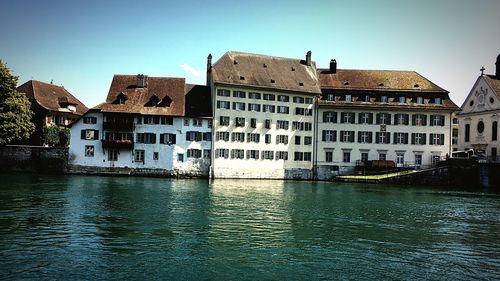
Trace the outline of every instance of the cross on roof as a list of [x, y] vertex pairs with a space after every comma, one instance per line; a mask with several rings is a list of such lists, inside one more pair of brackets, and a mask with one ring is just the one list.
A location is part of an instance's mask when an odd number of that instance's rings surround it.
[[481, 76], [485, 75], [483, 74], [485, 73], [483, 73], [485, 69], [483, 65], [480, 70], [481, 72]]

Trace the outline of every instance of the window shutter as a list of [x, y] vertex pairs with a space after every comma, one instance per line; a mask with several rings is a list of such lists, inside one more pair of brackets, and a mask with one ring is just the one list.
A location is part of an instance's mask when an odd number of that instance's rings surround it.
[[171, 135], [172, 144], [176, 144], [176, 135], [174, 134]]
[[352, 118], [351, 123], [354, 124], [356, 123], [356, 114], [354, 113], [350, 113]]
[[201, 132], [197, 132], [196, 135], [196, 141], [202, 141], [203, 137]]
[[433, 144], [433, 141], [432, 143], [433, 139], [433, 135], [435, 135], [431, 133], [430, 135], [429, 133], [429, 144]]
[[411, 143], [412, 145], [416, 144], [416, 135], [417, 134], [413, 133], [411, 135]]
[[442, 116], [441, 114], [440, 119], [440, 126], [444, 126], [445, 124], [445, 116]]
[[422, 134], [422, 144], [425, 145], [426, 143], [426, 134], [424, 134], [426, 133]]
[[333, 114], [333, 123], [337, 123], [337, 112], [332, 112]]
[[329, 112], [323, 112], [323, 122], [326, 123], [327, 121], [327, 113]]
[[393, 144], [396, 144], [397, 140], [397, 135], [396, 134], [398, 133], [393, 133]]
[[375, 137], [375, 143], [379, 144], [377, 143], [379, 143], [380, 133], [381, 132], [376, 132]]
[[408, 140], [409, 142], [408, 137], [409, 139], [409, 134], [408, 133], [404, 133], [404, 143], [407, 144], [408, 144]]
[[155, 133], [151, 133], [151, 136], [152, 142], [150, 143], [155, 144], [156, 142], [156, 134]]
[[98, 140], [99, 138], [99, 130], [94, 130], [94, 140]]
[[350, 138], [349, 139], [350, 142], [354, 142], [355, 140], [354, 139], [355, 135], [354, 137], [354, 131], [351, 131], [349, 134]]
[[358, 113], [358, 123], [360, 123], [361, 124], [363, 119], [362, 116], [363, 118], [363, 113]]
[[346, 112], [345, 114], [345, 112], [341, 112], [341, 118], [340, 123], [344, 123], [345, 117]]
[[336, 141], [337, 136], [337, 132], [335, 129], [333, 132], [333, 141]]
[[421, 115], [422, 119], [422, 125], [425, 126], [427, 125], [427, 115]]
[[190, 139], [191, 132], [189, 131], [187, 132], [186, 133], [186, 141], [189, 141]]
[[368, 142], [371, 143], [372, 143], [372, 139], [373, 133], [372, 132], [368, 132]]
[[373, 113], [369, 113], [369, 121], [368, 119], [369, 123], [369, 124], [373, 124]]
[[409, 115], [407, 114], [404, 115], [405, 125], [409, 125]]
[[86, 130], [81, 130], [81, 139], [85, 139], [86, 137]]
[[[417, 125], [416, 122], [416, 117], [419, 115], [412, 115], [412, 124], [413, 126]], [[412, 137], [413, 139], [413, 136]]]
[[322, 133], [322, 141], [326, 141], [326, 130], [323, 130]]
[[440, 134], [440, 145], [444, 145], [444, 134]]
[[387, 119], [386, 123], [387, 121], [387, 125], [391, 125], [392, 124], [391, 119], [391, 114], [387, 113], [387, 115], [386, 113]]
[[358, 131], [358, 138], [357, 136], [358, 143], [361, 143], [361, 138], [362, 132], [360, 131]]
[[434, 121], [435, 123], [434, 118], [435, 120], [435, 115], [430, 115], [430, 126], [434, 126]]
[[160, 138], [159, 142], [160, 144], [164, 144], [165, 142], [165, 140], [166, 134], [160, 134]]

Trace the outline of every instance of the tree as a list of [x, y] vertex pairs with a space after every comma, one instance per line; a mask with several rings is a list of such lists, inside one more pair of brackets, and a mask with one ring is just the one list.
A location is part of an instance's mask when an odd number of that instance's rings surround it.
[[7, 66], [0, 59], [0, 145], [8, 144], [17, 141], [29, 138], [35, 127], [31, 120], [33, 113], [30, 109], [30, 103], [27, 97], [23, 94], [16, 91], [16, 88], [18, 77], [12, 75]]
[[56, 126], [44, 126], [43, 131], [43, 140], [44, 144], [53, 147], [67, 147], [69, 144], [70, 130], [67, 128], [60, 127]]

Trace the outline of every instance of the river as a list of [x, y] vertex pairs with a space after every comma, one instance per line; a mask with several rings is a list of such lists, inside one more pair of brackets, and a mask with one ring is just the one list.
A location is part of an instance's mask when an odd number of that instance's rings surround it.
[[193, 180], [121, 177], [55, 176], [2, 174], [0, 186], [0, 279], [67, 280], [363, 280], [500, 280], [500, 195], [486, 192], [416, 187], [342, 184], [284, 181], [222, 180]]

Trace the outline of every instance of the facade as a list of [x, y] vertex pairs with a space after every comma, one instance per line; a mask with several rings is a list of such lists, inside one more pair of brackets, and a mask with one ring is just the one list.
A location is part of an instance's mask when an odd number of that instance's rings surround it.
[[312, 179], [314, 158], [315, 108], [317, 97], [321, 93], [317, 79], [315, 66], [311, 59], [311, 52], [307, 53], [305, 60], [276, 57], [230, 51], [226, 53], [212, 66], [210, 54], [208, 58], [207, 74], [212, 93], [212, 106], [214, 110], [214, 118], [211, 175], [216, 178], [241, 178]]
[[449, 98], [447, 91], [437, 86], [417, 73], [412, 71], [355, 70], [337, 69], [337, 61], [331, 60], [329, 69], [318, 69], [318, 76], [322, 93], [318, 103], [317, 163], [316, 170], [318, 179], [331, 179], [334, 175], [352, 173], [356, 167], [362, 167], [372, 160], [387, 160], [394, 161], [398, 167], [410, 167], [425, 168], [430, 167], [438, 160], [451, 153], [451, 116], [458, 108]]
[[71, 170], [76, 171], [104, 172], [118, 170], [129, 173], [171, 176], [208, 176], [208, 171], [211, 153], [211, 113], [209, 93], [207, 86], [186, 85], [183, 78], [172, 78], [124, 75], [115, 75], [112, 82], [106, 102], [90, 110], [71, 127], [70, 158]]
[[46, 126], [57, 126], [66, 127], [71, 124], [88, 110], [86, 106], [76, 98], [63, 87], [34, 80], [30, 80], [18, 87], [17, 91], [25, 94], [31, 103], [31, 109], [34, 113], [32, 120], [35, 126], [35, 130], [26, 144], [37, 145], [43, 145], [43, 128]]
[[500, 54], [496, 61], [496, 71], [495, 75], [489, 75], [481, 73], [461, 107], [461, 111], [457, 115], [460, 135], [457, 150], [462, 151], [474, 150], [474, 154], [479, 156], [481, 160], [496, 162], [500, 160], [498, 156], [498, 149], [500, 149], [500, 143], [498, 133], [498, 124], [500, 121]]

